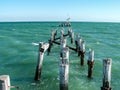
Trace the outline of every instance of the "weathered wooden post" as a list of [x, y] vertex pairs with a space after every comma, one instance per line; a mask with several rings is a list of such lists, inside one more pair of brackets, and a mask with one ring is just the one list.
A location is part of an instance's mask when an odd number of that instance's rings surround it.
[[77, 41], [78, 43], [78, 56], [81, 56], [81, 51], [82, 43], [82, 39], [79, 37]]
[[73, 44], [74, 38], [74, 33], [71, 28], [70, 30], [69, 28], [68, 33], [68, 34], [71, 39], [71, 43]]
[[111, 75], [111, 69], [112, 59], [110, 58], [105, 58], [107, 59], [103, 59], [103, 87], [102, 85], [101, 90], [112, 90], [111, 86], [110, 88]]
[[54, 33], [54, 39], [55, 41], [55, 37], [57, 34], [57, 30], [55, 30]]
[[85, 43], [86, 42], [82, 41], [80, 49], [80, 53], [81, 57], [80, 56], [81, 60], [81, 66], [85, 65], [84, 64], [84, 60], [85, 48]]
[[48, 49], [49, 45], [48, 43], [43, 44], [43, 42], [40, 42], [39, 45], [39, 49], [38, 60], [36, 69], [35, 78], [33, 79], [38, 80], [40, 80], [41, 75], [42, 65], [44, 54], [44, 52]]
[[49, 40], [48, 39], [49, 45], [48, 51], [47, 49], [48, 54], [48, 56], [51, 51], [51, 48], [53, 44], [54, 39], [55, 41], [55, 37], [57, 34], [57, 30], [53, 31]]
[[62, 28], [60, 38], [60, 43], [64, 42], [63, 41], [64, 34], [64, 30]]
[[94, 51], [90, 49], [89, 51], [88, 60], [87, 65], [88, 63], [88, 78], [90, 78], [91, 80], [93, 71], [94, 59]]
[[60, 49], [64, 49], [62, 48], [66, 47], [66, 43], [67, 41], [65, 37], [64, 36], [60, 43]]
[[64, 34], [64, 28], [62, 28], [61, 33], [63, 36]]
[[1, 75], [0, 78], [0, 90], [10, 90], [10, 80], [9, 75]]
[[78, 40], [80, 36], [79, 36], [77, 33], [75, 42], [76, 48], [76, 52], [78, 52], [79, 51]]
[[71, 42], [73, 45], [74, 39], [74, 32], [72, 32], [71, 38]]
[[64, 49], [66, 46], [66, 41], [67, 41], [65, 37], [64, 36], [60, 43], [60, 51], [61, 49], [60, 54], [61, 58], [62, 56], [63, 47]]
[[60, 90], [68, 90], [68, 80], [69, 74], [68, 76], [69, 72], [69, 49], [70, 48], [67, 47], [63, 48], [62, 55], [62, 57], [60, 57], [60, 68], [59, 66], [60, 78], [59, 76], [60, 80]]
[[53, 31], [52, 30], [51, 38], [53, 42], [55, 39], [56, 34], [57, 36], [57, 30]]
[[48, 54], [52, 51], [51, 50], [53, 43], [52, 39], [51, 37], [49, 41], [48, 39], [49, 46], [47, 52], [49, 53], [46, 55], [50, 55]]
[[70, 32], [71, 34], [71, 29], [69, 28], [68, 33], [69, 37], [71, 37], [70, 34], [71, 36]]
[[19, 87], [17, 86], [11, 86], [10, 83], [10, 79], [9, 75], [1, 75], [0, 78], [0, 90], [10, 90], [10, 88], [14, 88], [19, 89]]

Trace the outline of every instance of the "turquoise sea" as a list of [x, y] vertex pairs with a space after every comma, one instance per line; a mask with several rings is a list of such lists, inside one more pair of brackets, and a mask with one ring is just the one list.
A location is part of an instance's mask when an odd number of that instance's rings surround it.
[[[11, 85], [19, 86], [21, 88], [18, 90], [59, 90], [59, 56], [60, 51], [59, 46], [54, 44], [52, 48], [52, 51], [48, 57], [46, 52], [45, 53], [42, 70], [41, 81], [37, 82], [34, 81], [35, 71], [37, 63], [38, 55], [38, 46], [36, 46], [37, 43], [42, 42], [47, 42], [51, 35], [52, 30], [56, 28], [58, 28], [58, 37], [60, 32], [62, 28], [55, 27], [60, 23], [58, 22], [0, 22], [0, 75], [10, 75]], [[112, 58], [112, 64], [111, 83], [111, 87], [115, 90], [120, 90], [120, 23], [116, 23], [88, 22], [72, 22], [72, 30], [74, 31], [75, 35], [79, 32], [86, 44], [85, 62], [84, 66], [80, 66], [80, 59], [74, 51], [70, 50], [69, 67], [69, 90], [99, 90], [102, 85], [102, 75], [103, 65], [102, 60], [105, 58]], [[91, 80], [87, 78], [87, 72], [88, 68], [87, 64], [88, 56], [88, 52], [89, 48], [93, 49], [95, 53], [95, 61], [93, 73], [93, 79]], [[67, 42], [70, 46], [71, 45], [68, 37]], [[65, 28], [65, 33], [67, 33], [68, 28]], [[71, 46], [75, 47], [75, 44]], [[13, 89], [11, 90], [15, 90], [17, 89]]]

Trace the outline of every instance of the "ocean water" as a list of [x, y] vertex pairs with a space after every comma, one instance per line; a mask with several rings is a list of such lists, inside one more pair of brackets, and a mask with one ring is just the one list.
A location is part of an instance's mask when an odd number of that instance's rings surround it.
[[[48, 57], [46, 52], [45, 54], [42, 69], [41, 80], [37, 82], [34, 79], [38, 56], [38, 48], [37, 44], [40, 42], [47, 42], [51, 35], [52, 30], [56, 29], [57, 28], [58, 30], [58, 37], [62, 28], [55, 27], [60, 23], [56, 22], [1, 22], [0, 25], [0, 75], [10, 75], [11, 85], [19, 86], [21, 88], [18, 90], [59, 90], [59, 56], [60, 51], [59, 46], [54, 44], [52, 48], [52, 51]], [[113, 23], [81, 22], [72, 22], [72, 28], [75, 34], [75, 36], [78, 32], [82, 37], [86, 44], [86, 46], [85, 61], [84, 66], [80, 66], [80, 59], [74, 51], [70, 50], [69, 67], [69, 90], [99, 90], [102, 85], [102, 73], [103, 67], [102, 60], [105, 58], [112, 58], [112, 64], [111, 83], [111, 87], [115, 90], [120, 90], [120, 37], [120, 23]], [[88, 52], [89, 48], [93, 49], [95, 52], [95, 62], [93, 72], [93, 79], [91, 80], [87, 78], [87, 74], [88, 66], [87, 67]], [[68, 37], [67, 42], [70, 46], [71, 45]], [[67, 33], [68, 28], [65, 28], [65, 33]], [[75, 43], [71, 46], [75, 47]], [[11, 90], [15, 90], [17, 89], [13, 89]]]

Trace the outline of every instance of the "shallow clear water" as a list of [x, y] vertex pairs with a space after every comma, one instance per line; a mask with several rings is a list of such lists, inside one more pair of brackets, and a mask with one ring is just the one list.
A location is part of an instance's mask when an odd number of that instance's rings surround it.
[[[38, 43], [42, 41], [44, 42], [48, 42], [48, 40], [51, 34], [51, 31], [60, 23], [54, 22], [16, 22], [2, 23], [1, 21], [0, 26], [0, 75], [6, 74], [10, 75], [11, 83], [11, 85], [15, 85], [20, 87], [20, 90], [59, 90], [59, 54], [60, 50], [58, 45], [54, 45], [52, 49], [52, 51], [48, 57], [46, 53], [45, 53], [42, 70], [41, 81], [39, 82], [35, 82], [34, 79], [35, 71], [37, 62], [38, 54], [38, 46], [35, 46], [35, 43]], [[119, 52], [120, 46], [120, 23], [102, 23], [80, 22], [73, 22], [72, 24], [72, 28], [75, 34], [80, 32], [80, 34], [85, 41], [86, 43], [85, 63], [83, 67], [81, 66], [80, 65], [80, 59], [75, 52], [70, 50], [69, 74], [69, 90], [99, 90], [102, 85], [102, 60], [105, 58], [112, 58], [112, 74], [111, 87], [115, 90], [119, 90], [120, 86], [120, 68], [119, 70], [120, 62], [120, 50]], [[95, 62], [93, 74], [93, 78], [94, 79], [90, 80], [87, 78], [87, 66], [88, 52], [89, 48], [92, 48], [95, 52]], [[58, 33], [61, 29], [62, 28], [58, 28]], [[67, 32], [67, 28], [66, 27], [65, 32]], [[70, 43], [68, 38], [67, 42]], [[17, 89], [13, 89], [11, 90], [15, 90]], [[71, 45], [74, 46], [75, 48], [75, 45]]]

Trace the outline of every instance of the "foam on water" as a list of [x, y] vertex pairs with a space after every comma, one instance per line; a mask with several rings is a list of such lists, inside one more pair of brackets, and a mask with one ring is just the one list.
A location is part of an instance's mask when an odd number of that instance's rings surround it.
[[32, 45], [37, 46], [40, 44], [32, 42]]

